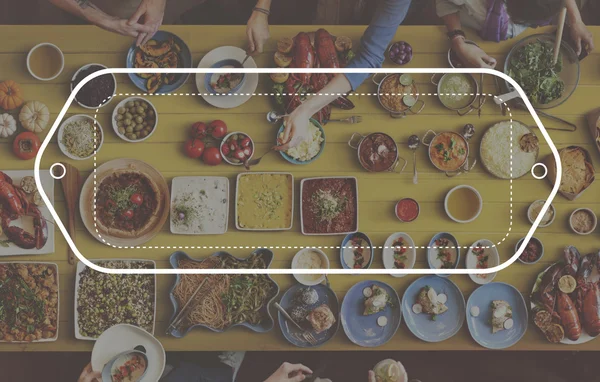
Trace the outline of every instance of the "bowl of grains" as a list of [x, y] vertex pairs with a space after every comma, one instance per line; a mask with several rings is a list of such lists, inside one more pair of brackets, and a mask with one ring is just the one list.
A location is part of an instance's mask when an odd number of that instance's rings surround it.
[[60, 126], [58, 132], [58, 144], [61, 151], [68, 157], [74, 160], [85, 160], [90, 158], [99, 152], [104, 140], [104, 137], [101, 126], [97, 120], [87, 115], [80, 114], [74, 115], [64, 121]]
[[[98, 109], [109, 104], [116, 92], [116, 77], [111, 73], [96, 77], [85, 83], [75, 96], [75, 101], [82, 107], [88, 109]], [[71, 81], [71, 92], [81, 82], [90, 75], [96, 72], [108, 68], [101, 64], [93, 63], [85, 65], [76, 71]]]

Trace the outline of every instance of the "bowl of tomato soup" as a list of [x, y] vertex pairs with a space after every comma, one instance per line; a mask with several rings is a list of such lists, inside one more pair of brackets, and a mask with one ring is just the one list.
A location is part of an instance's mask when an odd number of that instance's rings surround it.
[[420, 211], [420, 207], [417, 201], [413, 199], [409, 198], [404, 198], [397, 202], [395, 208], [395, 213], [398, 219], [402, 222], [411, 222], [417, 219], [419, 215]]
[[393, 138], [384, 133], [372, 133], [365, 136], [358, 133], [354, 133], [348, 142], [349, 146], [357, 151], [359, 162], [364, 169], [370, 172], [394, 171], [402, 160], [404, 163], [399, 172], [403, 171], [407, 163], [405, 159], [399, 157], [397, 145]]

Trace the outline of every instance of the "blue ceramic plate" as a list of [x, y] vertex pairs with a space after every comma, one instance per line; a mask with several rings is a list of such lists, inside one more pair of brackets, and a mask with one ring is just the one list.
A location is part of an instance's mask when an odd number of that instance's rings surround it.
[[[256, 332], [268, 332], [274, 327], [274, 321], [269, 310], [274, 300], [279, 293], [279, 287], [275, 281], [268, 275], [267, 276], [272, 284], [272, 298], [261, 308], [261, 315], [265, 317], [259, 324], [254, 325], [246, 322], [235, 324], [223, 329], [215, 329], [202, 324], [194, 325], [184, 330], [177, 329], [173, 329], [169, 334], [177, 338], [183, 337], [191, 330], [196, 327], [202, 327], [207, 328], [215, 332], [223, 332], [232, 327], [239, 326], [244, 326]], [[193, 259], [184, 252], [178, 251], [172, 254], [169, 259], [172, 268], [177, 269], [179, 259], [185, 259], [200, 262], [204, 259]], [[181, 274], [178, 274], [175, 282], [170, 291], [170, 299], [173, 305], [174, 310], [169, 322], [173, 321], [180, 309], [179, 305], [173, 293], [176, 285], [181, 281]], [[273, 259], [273, 253], [267, 249], [261, 248], [252, 252], [252, 254], [259, 253], [264, 257], [267, 268], [269, 267]], [[210, 256], [215, 256], [224, 257], [228, 256], [243, 262], [249, 258], [243, 259], [237, 258], [226, 252], [219, 251]]]
[[364, 239], [368, 244], [368, 248], [364, 248], [363, 253], [363, 257], [365, 253], [371, 253], [366, 265], [364, 265], [362, 269], [367, 269], [372, 265], [374, 255], [374, 251], [372, 243], [369, 237], [364, 233], [360, 232], [351, 233], [346, 235], [342, 242], [340, 249], [340, 261], [344, 269], [353, 269], [344, 259], [344, 253], [346, 246], [351, 247], [353, 246], [350, 241], [353, 237], [358, 236]]
[[[323, 141], [320, 146], [320, 150], [314, 157], [309, 160], [305, 161], [300, 161], [293, 158], [283, 151], [280, 151], [281, 156], [289, 162], [293, 164], [308, 164], [313, 162], [320, 157], [324, 150], [325, 146], [325, 133], [323, 128], [321, 124], [316, 120], [311, 118], [310, 120], [321, 132], [321, 137]], [[276, 139], [276, 144], [280, 144], [277, 141], [280, 135], [284, 130], [283, 124], [278, 131]]]
[[[441, 269], [441, 262], [437, 258], [439, 251], [438, 245], [435, 244], [436, 240], [444, 238], [449, 240], [450, 244], [450, 247], [456, 247], [456, 257], [453, 269], [457, 268], [460, 258], [460, 246], [456, 238], [452, 234], [444, 232], [442, 232], [435, 235], [430, 241], [428, 245], [427, 254], [427, 259], [430, 269]], [[440, 274], [435, 275], [442, 277], [448, 277], [450, 274]]]
[[[339, 302], [335, 293], [328, 287], [322, 284], [318, 284], [307, 288], [312, 288], [317, 292], [319, 297], [318, 302], [309, 308], [315, 308], [323, 304], [328, 305], [335, 317], [336, 321], [331, 328], [318, 334], [313, 331], [310, 331], [317, 341], [317, 345], [313, 345], [301, 339], [298, 335], [301, 332], [278, 311], [278, 316], [279, 326], [284, 337], [293, 345], [304, 348], [315, 347], [319, 347], [331, 339], [336, 333], [339, 327]], [[306, 287], [300, 284], [296, 284], [288, 289], [281, 298], [280, 305], [289, 313], [292, 307], [295, 305], [294, 300], [298, 290]]]
[[[504, 349], [512, 346], [518, 342], [526, 332], [528, 323], [528, 313], [524, 298], [518, 290], [509, 284], [498, 282], [493, 282], [481, 286], [472, 293], [468, 300], [466, 308], [467, 324], [472, 337], [479, 344], [484, 347], [491, 349]], [[511, 329], [500, 331], [494, 334], [490, 322], [492, 315], [492, 310], [489, 306], [493, 300], [504, 300], [510, 305], [512, 309], [514, 325]], [[471, 308], [475, 306], [480, 310], [478, 317], [473, 317], [470, 312]]]
[[[427, 342], [440, 342], [452, 337], [459, 331], [463, 324], [465, 319], [465, 302], [463, 294], [460, 290], [453, 282], [446, 278], [438, 277], [434, 275], [429, 275], [415, 280], [408, 288], [405, 292], [402, 301], [402, 310], [406, 324], [413, 334], [420, 339]], [[415, 314], [412, 309], [416, 301], [419, 291], [426, 286], [430, 286], [436, 291], [438, 295], [442, 293], [447, 296], [446, 306], [450, 309], [444, 313], [437, 316], [433, 321], [430, 315], [425, 313]]]
[[[246, 75], [242, 73], [242, 78], [238, 85], [232, 88], [228, 91], [219, 93], [212, 85], [211, 82], [214, 73], [206, 73], [204, 81], [206, 89], [210, 90], [211, 94], [233, 94], [237, 93], [239, 89], [243, 86], [246, 79]], [[243, 68], [240, 62], [234, 59], [224, 59], [212, 65], [211, 68], [222, 68], [226, 67], [239, 68]]]
[[[179, 37], [172, 33], [165, 31], [157, 31], [152, 38], [153, 39], [159, 41], [164, 41], [172, 37], [175, 43], [181, 48], [181, 52], [179, 54], [179, 68], [192, 68], [192, 55], [187, 45]], [[171, 84], [162, 84], [154, 94], [162, 94], [174, 92], [184, 85], [189, 76], [189, 73], [179, 73], [176, 81]], [[142, 90], [145, 93], [149, 92], [146, 85], [147, 80], [134, 73], [128, 73], [129, 77], [135, 86]], [[134, 68], [135, 54], [136, 47], [135, 44], [129, 48], [126, 59], [126, 68]]]
[[[371, 280], [365, 280], [354, 285], [346, 294], [342, 302], [341, 315], [341, 320], [344, 331], [349, 339], [354, 343], [360, 346], [367, 347], [375, 347], [383, 345], [393, 337], [401, 323], [402, 313], [400, 306], [400, 300], [395, 290], [387, 284], [379, 281]], [[391, 303], [386, 306], [384, 310], [378, 313], [367, 316], [363, 315], [365, 298], [362, 290], [373, 285], [376, 285], [386, 290], [391, 299]], [[377, 319], [384, 315], [387, 319], [387, 324], [382, 327], [378, 325]]]

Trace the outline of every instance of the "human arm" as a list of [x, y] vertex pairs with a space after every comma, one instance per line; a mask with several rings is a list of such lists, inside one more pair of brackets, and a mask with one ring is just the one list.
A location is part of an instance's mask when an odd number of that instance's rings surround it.
[[142, 45], [148, 42], [158, 30], [158, 29], [162, 24], [166, 4], [166, 0], [142, 0], [142, 1], [134, 13], [129, 19], [127, 23], [129, 25], [134, 25], [136, 24], [143, 25], [149, 28], [149, 32], [142, 32], [137, 36], [136, 45]]
[[308, 374], [312, 374], [311, 369], [301, 364], [292, 364], [285, 362], [264, 382], [299, 382], [304, 380]]
[[101, 380], [101, 374], [102, 373], [93, 371], [92, 367], [90, 362], [90, 364], [86, 365], [77, 381], [80, 382], [96, 382]]
[[587, 28], [583, 22], [575, 0], [566, 0], [567, 16], [567, 24], [569, 28], [569, 32], [572, 39], [575, 44], [576, 53], [579, 56], [584, 48], [589, 54], [594, 48], [593, 35]]
[[151, 31], [151, 27], [135, 23], [130, 25], [127, 20], [118, 18], [107, 14], [94, 5], [91, 1], [75, 0], [49, 0], [52, 4], [101, 28], [112, 32], [127, 36], [137, 38], [140, 33], [147, 33]]
[[[461, 35], [454, 35], [451, 40], [451, 45], [453, 50], [461, 61], [468, 67], [485, 68], [494, 68], [497, 62], [494, 58], [488, 55], [480, 48], [473, 44], [468, 44], [465, 37]], [[436, 4], [437, 13], [443, 20], [448, 32], [452, 32], [458, 30], [462, 30], [462, 26], [459, 14], [459, 8], [454, 4], [444, 0], [438, 0]]]
[[248, 54], [255, 55], [263, 52], [265, 43], [270, 37], [268, 21], [268, 12], [270, 12], [271, 0], [258, 0], [255, 9], [260, 9], [265, 11], [253, 10], [251, 15], [247, 23], [247, 27], [246, 32], [248, 40]]

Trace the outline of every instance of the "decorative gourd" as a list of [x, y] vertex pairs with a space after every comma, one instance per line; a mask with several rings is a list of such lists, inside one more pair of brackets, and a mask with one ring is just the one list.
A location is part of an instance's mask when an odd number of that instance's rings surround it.
[[22, 92], [20, 86], [15, 82], [11, 80], [8, 80], [0, 83], [0, 108], [9, 111], [15, 109], [19, 107], [23, 104]]
[[22, 108], [19, 115], [19, 120], [25, 129], [35, 133], [40, 133], [44, 130], [47, 125], [49, 121], [50, 114], [48, 108], [43, 103], [36, 101], [31, 101], [26, 103]]
[[0, 138], [7, 138], [14, 134], [15, 133], [17, 129], [17, 125], [15, 119], [10, 115], [6, 113], [1, 115], [0, 116]]

